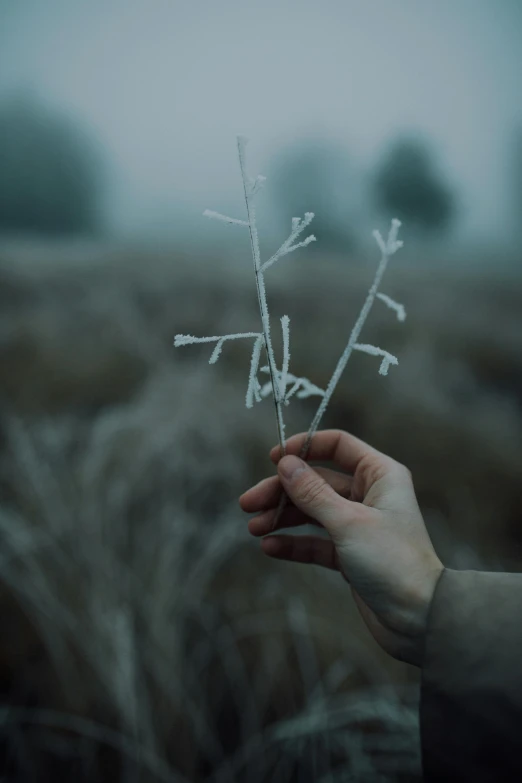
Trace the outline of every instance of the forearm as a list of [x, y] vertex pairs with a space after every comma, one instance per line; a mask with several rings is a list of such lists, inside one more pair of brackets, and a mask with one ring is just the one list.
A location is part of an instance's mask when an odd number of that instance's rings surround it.
[[420, 720], [425, 781], [454, 780], [480, 782], [522, 780], [522, 755], [519, 750], [522, 736], [522, 574], [494, 573], [445, 569], [436, 588], [429, 614], [422, 674]]

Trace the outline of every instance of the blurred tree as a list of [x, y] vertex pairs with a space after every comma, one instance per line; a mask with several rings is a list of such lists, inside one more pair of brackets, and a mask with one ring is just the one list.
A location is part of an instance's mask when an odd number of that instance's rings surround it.
[[302, 216], [307, 212], [314, 212], [315, 217], [309, 231], [317, 237], [317, 250], [335, 252], [351, 250], [356, 246], [354, 209], [356, 189], [353, 180], [353, 169], [344, 149], [325, 139], [302, 141], [280, 153], [271, 168], [270, 182], [275, 198], [279, 219], [284, 222], [284, 229], [288, 231], [293, 216]]
[[46, 108], [36, 101], [25, 97], [7, 99], [0, 107], [0, 231], [41, 234], [91, 234], [100, 228], [99, 200], [101, 193], [101, 164], [85, 135], [71, 120]]
[[395, 216], [404, 221], [413, 229], [426, 234], [433, 234], [447, 229], [454, 215], [455, 207], [454, 198], [449, 187], [442, 181], [437, 172], [428, 147], [421, 140], [404, 138], [396, 142], [378, 167], [374, 181], [374, 192], [378, 209], [388, 216]]

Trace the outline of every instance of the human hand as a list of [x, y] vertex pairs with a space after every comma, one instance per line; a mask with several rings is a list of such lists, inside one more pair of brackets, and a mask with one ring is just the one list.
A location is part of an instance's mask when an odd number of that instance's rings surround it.
[[[307, 458], [312, 461], [332, 461], [349, 474], [309, 465], [297, 457], [305, 441], [304, 432], [287, 441], [287, 456], [281, 459], [279, 446], [272, 448], [271, 458], [278, 466], [278, 475], [265, 479], [240, 496], [240, 506], [246, 512], [259, 514], [249, 521], [249, 532], [255, 536], [264, 536], [282, 529], [311, 523], [323, 528], [330, 537], [283, 535], [270, 535], [261, 541], [262, 550], [269, 556], [296, 562], [311, 563], [339, 570], [349, 584], [361, 615], [377, 643], [395, 658], [418, 666], [422, 665], [428, 613], [437, 582], [444, 569], [432, 545], [417, 502], [410, 472], [406, 467], [351, 435], [339, 430], [325, 430], [314, 434]], [[274, 527], [275, 511], [281, 495], [281, 484], [290, 500]]]

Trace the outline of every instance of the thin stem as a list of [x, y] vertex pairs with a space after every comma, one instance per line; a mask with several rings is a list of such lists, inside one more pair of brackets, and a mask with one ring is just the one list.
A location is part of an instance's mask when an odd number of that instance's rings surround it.
[[357, 342], [367, 317], [374, 302], [378, 289], [387, 266], [390, 255], [388, 251], [383, 251], [379, 265], [372, 285], [356, 322], [344, 351], [339, 360], [308, 431], [307, 436], [300, 453], [301, 458], [306, 459], [312, 438], [318, 428], [325, 411]]
[[290, 340], [289, 321], [289, 317], [285, 314], [281, 319], [282, 332], [283, 338], [283, 361], [280, 382], [280, 397], [283, 402], [285, 401], [286, 388], [290, 359], [290, 353], [289, 344]]
[[[386, 269], [390, 255], [394, 253], [394, 248], [390, 245], [391, 235], [387, 246], [381, 241], [380, 245], [382, 254], [381, 259], [372, 284], [358, 318], [353, 328], [344, 351], [338, 362], [307, 433], [306, 439], [300, 452], [300, 457], [305, 460], [307, 459], [311, 441], [318, 427], [339, 380], [354, 349], [361, 331], [368, 316], [377, 294], [379, 286]], [[272, 524], [273, 529], [276, 527], [282, 512], [287, 504], [288, 497], [284, 491], [280, 498]], [[398, 226], [393, 225], [396, 234]]]
[[239, 159], [244, 189], [245, 202], [247, 211], [252, 253], [254, 266], [258, 301], [261, 317], [264, 342], [267, 353], [270, 380], [272, 387], [281, 456], [286, 454], [286, 446], [284, 432], [284, 425], [281, 396], [279, 392], [279, 385], [276, 379], [276, 363], [270, 333], [270, 325], [264, 277], [261, 267], [261, 261], [254, 202], [251, 195], [245, 161], [245, 146], [247, 139], [238, 135], [237, 142]]

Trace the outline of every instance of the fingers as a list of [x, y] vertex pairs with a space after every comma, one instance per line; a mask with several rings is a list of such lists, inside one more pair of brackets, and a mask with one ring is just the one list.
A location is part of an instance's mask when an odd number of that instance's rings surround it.
[[[323, 430], [315, 433], [312, 439], [307, 456], [307, 460], [330, 461], [336, 462], [342, 469], [354, 474], [358, 465], [363, 458], [373, 457], [375, 459], [392, 460], [363, 441], [348, 433], [340, 430]], [[299, 455], [306, 439], [306, 433], [301, 433], [291, 437], [287, 442], [286, 449], [288, 455]], [[270, 453], [270, 457], [276, 465], [280, 459], [280, 446], [275, 446]]]
[[264, 479], [241, 495], [239, 501], [241, 509], [247, 513], [253, 513], [269, 509], [276, 506], [282, 492], [282, 486], [277, 475]]
[[348, 527], [351, 523], [361, 519], [364, 514], [362, 505], [343, 498], [339, 495], [317, 471], [302, 460], [295, 456], [285, 456], [278, 464], [278, 473], [285, 491], [293, 504], [306, 515], [320, 522], [332, 536], [337, 543], [346, 537]]
[[[248, 526], [249, 532], [255, 536], [263, 536], [281, 529], [300, 526], [306, 524], [312, 524], [319, 525], [318, 521], [307, 515], [290, 502], [285, 507], [274, 526], [274, 522], [276, 515], [275, 511], [282, 491], [282, 486], [278, 476], [274, 476], [261, 482], [242, 496], [240, 500], [241, 507], [246, 511], [252, 513], [260, 511], [264, 512], [250, 520]], [[326, 468], [313, 468], [316, 472], [324, 478], [341, 497], [349, 498], [351, 493], [352, 477]]]
[[[243, 494], [239, 500], [242, 510], [248, 513], [254, 513], [275, 508], [279, 501], [283, 489], [278, 475], [263, 480]], [[326, 480], [341, 497], [349, 498], [353, 479], [348, 475], [326, 468], [321, 468], [317, 467], [313, 469]]]
[[313, 564], [339, 571], [336, 551], [332, 541], [312, 536], [304, 536], [278, 535], [268, 537], [262, 540], [261, 545], [263, 551], [271, 557], [295, 562]]
[[296, 508], [293, 504], [289, 503], [282, 512], [279, 517], [275, 525], [276, 509], [268, 510], [250, 520], [248, 524], [248, 529], [251, 535], [258, 537], [264, 536], [282, 529], [297, 527], [302, 525], [309, 524], [320, 526], [317, 521], [303, 513], [300, 509]]

